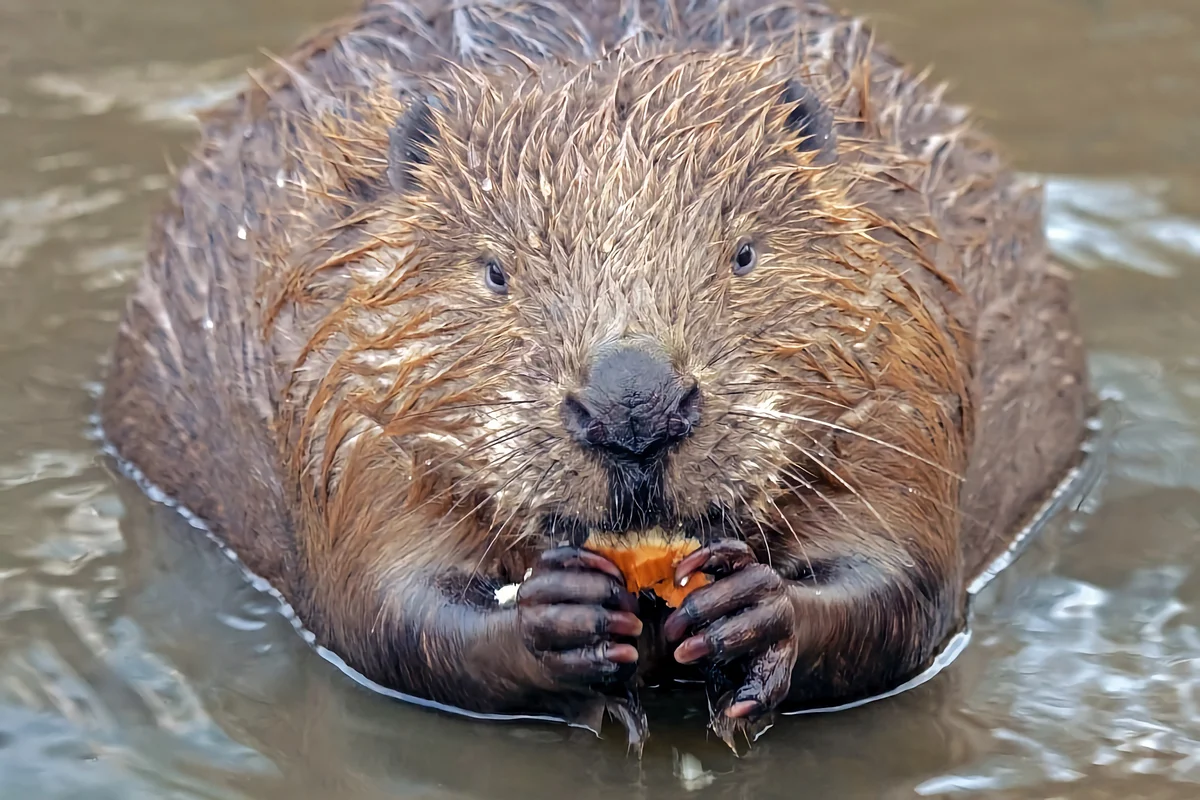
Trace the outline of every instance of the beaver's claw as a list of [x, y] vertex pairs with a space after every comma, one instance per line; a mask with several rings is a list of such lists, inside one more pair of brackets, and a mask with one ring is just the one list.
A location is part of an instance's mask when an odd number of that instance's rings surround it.
[[774, 724], [775, 712], [771, 711], [755, 717], [729, 717], [718, 709], [724, 702], [724, 697], [716, 709], [710, 708], [711, 717], [709, 727], [736, 755], [740, 757], [739, 744], [743, 740], [748, 748], [754, 741]]
[[738, 739], [744, 739], [748, 747], [774, 724], [777, 708], [787, 696], [790, 688], [792, 670], [796, 659], [794, 642], [789, 640], [775, 644], [762, 654], [751, 658], [742, 685], [724, 693], [715, 703], [710, 701], [710, 728], [738, 755]]
[[623, 576], [615, 566], [600, 556], [571, 548], [559, 548], [545, 553], [530, 578], [523, 583], [517, 593], [518, 624], [527, 647], [537, 658], [546, 677], [556, 686], [571, 687], [625, 682], [635, 670], [638, 654], [633, 642], [642, 631], [642, 624], [636, 615], [637, 601], [625, 588]]
[[711, 670], [736, 661], [745, 662], [745, 678], [741, 685], [723, 693], [715, 702], [710, 700], [711, 728], [737, 753], [736, 739], [743, 736], [750, 743], [773, 723], [774, 711], [789, 694], [792, 672], [799, 651], [795, 621], [796, 611], [788, 582], [774, 569], [758, 562], [747, 543], [725, 539], [698, 550], [679, 564], [676, 574], [677, 582], [697, 571], [717, 576], [717, 581], [692, 593], [664, 623], [664, 634], [669, 642], [682, 641], [675, 651], [676, 660], [682, 663], [704, 662]]
[[636, 689], [626, 686], [622, 692], [601, 694], [597, 693], [589, 695], [580, 705], [566, 715], [566, 719], [570, 724], [579, 725], [600, 736], [605, 716], [608, 716], [622, 726], [626, 733], [629, 750], [640, 760], [645, 743], [649, 737], [648, 720]]

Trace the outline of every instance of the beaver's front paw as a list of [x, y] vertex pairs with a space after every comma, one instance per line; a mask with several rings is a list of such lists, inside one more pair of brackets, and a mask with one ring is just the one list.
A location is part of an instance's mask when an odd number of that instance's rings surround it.
[[740, 732], [750, 741], [770, 725], [775, 708], [787, 697], [798, 650], [795, 635], [795, 608], [788, 582], [773, 568], [758, 562], [752, 550], [742, 541], [723, 540], [696, 551], [677, 565], [676, 582], [701, 571], [717, 578], [713, 583], [693, 592], [666, 620], [663, 633], [669, 643], [681, 642], [674, 652], [679, 663], [707, 662], [715, 667], [745, 658], [745, 677], [740, 686], [723, 694], [713, 705], [711, 727], [735, 752], [734, 736]]
[[637, 599], [626, 590], [624, 577], [618, 568], [602, 556], [576, 548], [562, 547], [545, 552], [531, 576], [518, 589], [516, 600], [519, 627], [525, 644], [538, 659], [547, 678], [552, 684], [577, 687], [627, 681], [635, 672], [638, 653], [633, 643], [643, 630], [637, 612]]

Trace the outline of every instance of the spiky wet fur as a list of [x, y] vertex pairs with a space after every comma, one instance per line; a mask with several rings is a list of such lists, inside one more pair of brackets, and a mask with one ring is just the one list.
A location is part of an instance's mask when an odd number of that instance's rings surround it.
[[[595, 346], [619, 336], [652, 336], [704, 390], [703, 419], [694, 436], [667, 460], [658, 514], [707, 535], [742, 535], [785, 576], [804, 581], [879, 581], [855, 605], [792, 688], [797, 701], [835, 700], [876, 690], [921, 668], [960, 619], [964, 586], [1073, 459], [1082, 431], [1087, 386], [1067, 283], [1045, 254], [1039, 189], [1014, 177], [960, 109], [878, 47], [863, 24], [806, 2], [376, 2], [253, 77], [257, 86], [205, 118], [201, 148], [180, 172], [120, 332], [102, 409], [105, 430], [122, 455], [202, 517], [291, 601], [317, 638], [376, 681], [485, 711], [553, 707], [534, 663], [512, 649], [488, 607], [491, 587], [518, 578], [556, 527], [623, 527], [640, 509], [615, 506], [606, 473], [563, 434], [558, 402], [583, 379]], [[806, 147], [785, 91], [797, 79], [836, 121], [831, 149]], [[749, 235], [761, 246], [760, 265], [743, 279], [728, 270], [738, 242]], [[508, 296], [490, 294], [482, 279], [484, 258], [498, 258], [511, 278]]]

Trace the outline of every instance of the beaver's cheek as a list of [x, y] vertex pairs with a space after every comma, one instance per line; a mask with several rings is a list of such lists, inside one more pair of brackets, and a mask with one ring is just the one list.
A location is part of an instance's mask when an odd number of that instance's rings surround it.
[[597, 522], [606, 516], [609, 499], [609, 476], [602, 466], [571, 448], [565, 447], [553, 453], [542, 463], [534, 464], [528, 471], [531, 496], [525, 506], [532, 514], [553, 513], [585, 522]]
[[721, 487], [726, 485], [725, 470], [717, 457], [697, 444], [688, 443], [671, 456], [664, 478], [664, 490], [668, 500], [676, 515], [684, 519], [705, 517], [715, 505], [728, 504], [731, 498], [727, 495], [721, 499]]

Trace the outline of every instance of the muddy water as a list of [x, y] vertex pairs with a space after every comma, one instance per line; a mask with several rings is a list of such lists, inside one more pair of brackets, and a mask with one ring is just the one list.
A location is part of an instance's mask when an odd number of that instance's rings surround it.
[[[478, 724], [399, 705], [365, 692], [305, 648], [270, 598], [256, 591], [197, 531], [106, 472], [86, 432], [94, 388], [122, 299], [138, 266], [145, 221], [192, 132], [187, 114], [228, 91], [260, 46], [277, 50], [339, 9], [340, 0], [41, 0], [0, 0], [0, 798], [319, 798], [341, 793], [353, 798], [750, 797], [892, 797], [956, 795], [1008, 798], [1200, 797], [1200, 266], [1200, 7], [1192, 0], [859, 0], [889, 41], [913, 61], [930, 62], [977, 108], [1023, 168], [1050, 180], [1050, 232], [1063, 260], [1077, 270], [1096, 383], [1117, 395], [1120, 418], [1104, 488], [1081, 512], [1066, 516], [982, 598], [973, 643], [949, 671], [910, 694], [842, 714], [785, 720], [740, 761], [703, 735], [703, 712], [659, 727], [642, 763], [627, 759], [620, 742], [551, 726]], [[700, 767], [677, 769], [676, 752]]]

